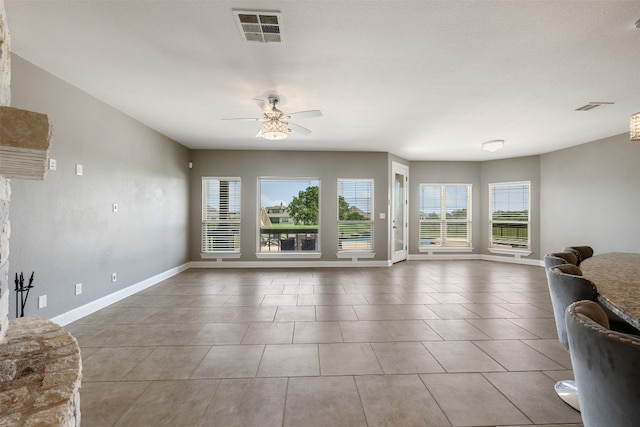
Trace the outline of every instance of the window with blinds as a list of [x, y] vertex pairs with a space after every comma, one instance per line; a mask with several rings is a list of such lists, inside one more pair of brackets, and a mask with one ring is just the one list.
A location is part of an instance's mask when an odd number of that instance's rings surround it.
[[239, 253], [240, 249], [241, 216], [240, 185], [240, 178], [224, 178], [202, 177], [202, 253], [209, 253], [232, 252]]
[[531, 184], [529, 180], [522, 182], [500, 183], [489, 184], [490, 228], [490, 248], [526, 249], [530, 248], [530, 190]]
[[471, 232], [472, 228], [471, 215], [471, 204], [472, 186], [468, 184], [419, 184], [419, 250], [427, 250], [439, 247], [471, 247], [472, 243]]
[[338, 251], [373, 251], [373, 222], [372, 218], [373, 206], [373, 179], [338, 179]]

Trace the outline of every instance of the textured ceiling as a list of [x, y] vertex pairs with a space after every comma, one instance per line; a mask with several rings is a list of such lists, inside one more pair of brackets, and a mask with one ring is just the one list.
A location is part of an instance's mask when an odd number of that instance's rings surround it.
[[[412, 160], [485, 160], [543, 153], [627, 132], [630, 114], [640, 111], [640, 30], [633, 25], [640, 17], [640, 1], [531, 1], [343, 1], [41, 1], [5, 0], [14, 53], [190, 148], [384, 151]], [[286, 112], [321, 109], [324, 117], [300, 119], [294, 122], [313, 131], [308, 135], [293, 134], [282, 142], [254, 138], [260, 126], [257, 122], [220, 120], [231, 117], [259, 117], [261, 113], [252, 98], [274, 95], [281, 96], [280, 109]], [[262, 44], [243, 41], [232, 10], [280, 11], [284, 44]], [[489, 154], [479, 147], [483, 141], [505, 139], [505, 148]], [[593, 101], [615, 102], [586, 112], [573, 110]]]

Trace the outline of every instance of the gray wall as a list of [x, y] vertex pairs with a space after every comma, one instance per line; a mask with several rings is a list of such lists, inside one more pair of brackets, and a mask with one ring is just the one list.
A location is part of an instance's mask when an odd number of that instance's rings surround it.
[[[10, 211], [11, 235], [10, 275], [23, 271], [28, 274], [35, 270], [35, 286], [30, 295], [27, 313], [50, 318], [188, 262], [188, 207], [189, 187], [188, 150], [118, 111], [14, 55], [13, 59], [12, 106], [48, 114], [53, 125], [54, 135], [50, 157], [57, 160], [57, 171], [48, 171], [44, 181], [13, 180]], [[37, 310], [37, 296], [47, 294], [48, 305], [45, 309]], [[74, 296], [75, 283], [83, 283], [83, 295]], [[84, 165], [84, 176], [75, 175], [75, 163]], [[117, 282], [111, 283], [111, 272], [117, 272]], [[118, 213], [112, 212], [112, 203], [119, 203]], [[14, 312], [12, 299], [10, 309], [12, 317]]]
[[640, 253], [640, 143], [629, 142], [629, 134], [623, 134], [563, 150], [542, 155], [540, 163], [541, 190], [541, 254], [560, 250], [563, 246], [586, 244], [591, 245], [596, 253], [616, 251]]
[[[258, 177], [312, 177], [320, 179], [320, 219], [321, 261], [338, 261], [336, 254], [338, 245], [337, 236], [337, 178], [374, 178], [374, 244], [375, 260], [388, 260], [388, 249], [387, 245], [388, 227], [387, 219], [379, 219], [379, 212], [388, 213], [388, 176], [387, 172], [388, 158], [387, 153], [321, 152], [260, 151], [237, 151], [193, 150], [191, 156], [193, 167], [191, 174], [191, 232], [190, 258], [194, 261], [201, 261], [200, 253], [201, 217], [201, 180], [202, 176], [223, 177], [241, 177], [242, 198], [241, 261], [255, 261], [257, 245]], [[229, 259], [224, 261], [230, 263], [236, 260]], [[271, 260], [260, 260], [266, 263]]]

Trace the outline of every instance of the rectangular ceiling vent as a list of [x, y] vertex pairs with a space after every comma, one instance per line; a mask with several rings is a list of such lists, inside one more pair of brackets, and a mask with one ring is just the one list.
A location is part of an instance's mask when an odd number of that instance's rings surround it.
[[260, 12], [233, 10], [234, 14], [243, 39], [249, 42], [272, 43], [284, 43], [281, 26], [281, 14], [278, 12]]
[[583, 106], [576, 109], [575, 111], [589, 111], [595, 108], [605, 105], [610, 105], [615, 103], [613, 102], [589, 102], [589, 103]]

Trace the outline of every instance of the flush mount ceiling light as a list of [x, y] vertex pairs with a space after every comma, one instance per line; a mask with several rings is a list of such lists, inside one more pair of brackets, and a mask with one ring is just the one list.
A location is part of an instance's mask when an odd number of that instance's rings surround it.
[[630, 141], [636, 142], [640, 142], [640, 112], [637, 113], [631, 116], [630, 121]]
[[482, 148], [486, 151], [490, 152], [494, 152], [504, 147], [504, 140], [491, 140], [493, 141], [489, 141], [482, 143]]
[[272, 119], [262, 124], [261, 128], [262, 138], [269, 140], [282, 140], [287, 138], [289, 130], [287, 126], [282, 122], [277, 119]]

